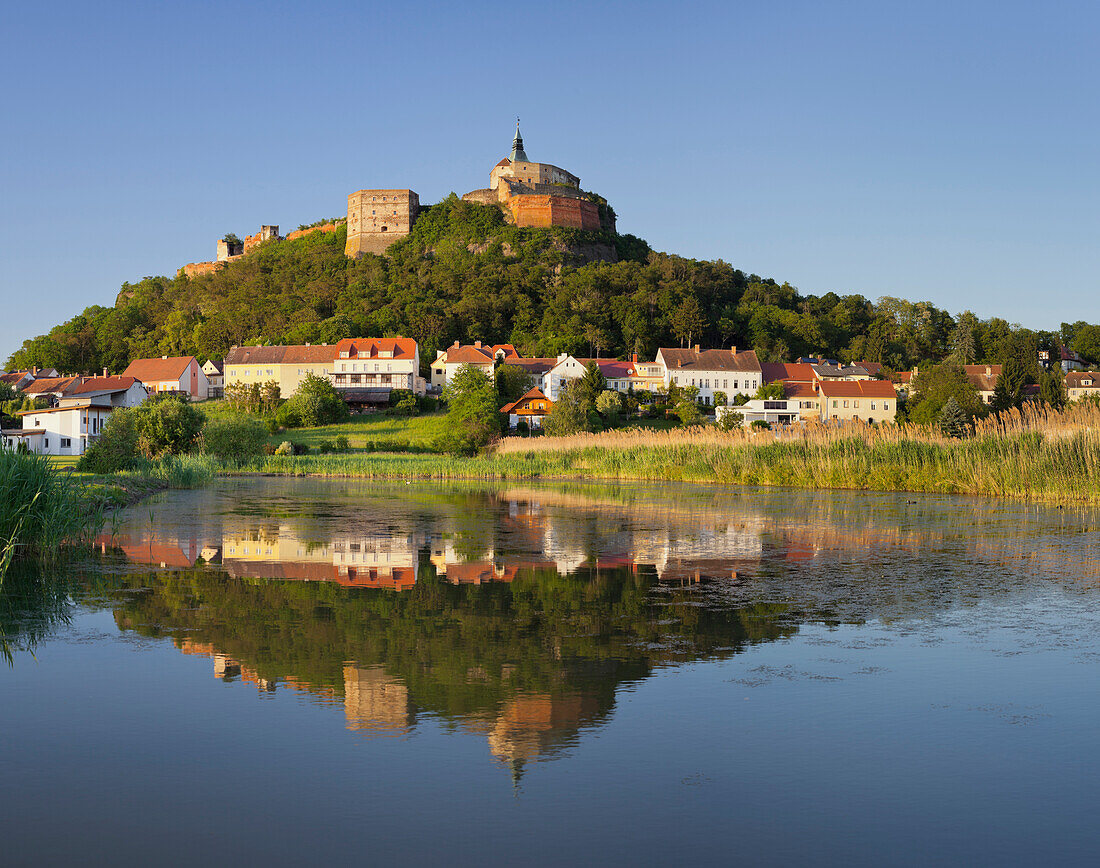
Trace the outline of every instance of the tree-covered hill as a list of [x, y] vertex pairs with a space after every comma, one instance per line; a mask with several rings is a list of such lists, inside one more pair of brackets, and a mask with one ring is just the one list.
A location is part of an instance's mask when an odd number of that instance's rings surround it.
[[645, 242], [632, 236], [564, 229], [522, 229], [506, 224], [499, 208], [463, 202], [453, 194], [421, 215], [409, 236], [391, 246], [388, 257], [370, 256], [351, 261], [343, 255], [346, 227], [289, 241], [272, 241], [207, 276], [150, 277], [122, 287], [114, 307], [93, 306], [43, 336], [29, 340], [9, 358], [8, 368], [53, 367], [71, 373], [124, 369], [131, 358], [186, 354], [220, 359], [233, 344], [335, 342], [344, 337], [404, 335], [418, 340], [424, 365], [453, 341], [511, 342], [525, 355], [551, 356], [563, 352], [588, 355], [652, 357], [659, 346], [701, 345], [755, 348], [765, 360], [811, 355], [875, 361], [900, 369], [953, 353], [963, 362], [999, 361], [1023, 340], [1034, 347], [1072, 340], [1074, 335], [1022, 332], [1000, 319], [982, 321], [967, 312], [956, 318], [930, 304], [885, 297], [874, 303], [859, 295], [803, 296], [791, 285], [745, 273], [722, 261], [699, 261], [651, 251]]

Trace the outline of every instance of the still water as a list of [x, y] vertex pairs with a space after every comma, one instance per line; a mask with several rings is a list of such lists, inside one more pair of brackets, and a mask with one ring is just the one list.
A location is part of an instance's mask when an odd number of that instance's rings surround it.
[[415, 485], [253, 479], [158, 496], [129, 510], [91, 552], [47, 574], [16, 574], [0, 596], [0, 621], [12, 659], [0, 668], [0, 864], [292, 864], [315, 863], [576, 864], [763, 863], [872, 864], [1093, 862], [1100, 839], [1094, 813], [1100, 778], [1100, 513], [936, 496], [688, 487]]

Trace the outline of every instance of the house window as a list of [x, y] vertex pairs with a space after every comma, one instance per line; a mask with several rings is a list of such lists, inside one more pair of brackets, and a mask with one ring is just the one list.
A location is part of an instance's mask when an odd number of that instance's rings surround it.
[[[833, 408], [837, 408], [838, 404], [837, 400], [834, 399], [832, 402], [832, 406]], [[837, 414], [833, 414], [835, 418], [835, 416]]]
[[71, 448], [71, 438], [61, 438], [60, 443], [60, 448]]
[[853, 403], [853, 408], [858, 408], [859, 406], [859, 402], [858, 400], [854, 400]]
[[849, 406], [849, 402], [848, 400], [844, 400], [843, 405], [844, 408], [848, 408]]
[[871, 411], [876, 409], [876, 402], [871, 400], [870, 407]]
[[890, 408], [889, 402], [884, 400], [883, 405], [883, 410], [887, 412]]

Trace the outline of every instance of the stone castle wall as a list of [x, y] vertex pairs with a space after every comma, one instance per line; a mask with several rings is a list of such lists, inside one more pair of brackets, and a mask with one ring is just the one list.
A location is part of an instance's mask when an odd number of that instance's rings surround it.
[[336, 231], [338, 227], [338, 223], [333, 222], [304, 229], [301, 229], [288, 233], [284, 240], [291, 241], [319, 232], [324, 233], [331, 233]]
[[408, 235], [420, 210], [418, 194], [408, 189], [367, 189], [350, 194], [348, 198], [346, 256], [356, 258], [366, 253], [381, 254], [394, 242]]

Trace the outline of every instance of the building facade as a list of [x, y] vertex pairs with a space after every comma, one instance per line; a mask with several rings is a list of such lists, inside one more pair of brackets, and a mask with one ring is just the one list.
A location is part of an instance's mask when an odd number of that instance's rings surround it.
[[336, 354], [335, 346], [326, 344], [306, 345], [234, 347], [228, 352], [222, 365], [225, 387], [277, 382], [281, 397], [286, 398], [294, 394], [309, 374], [328, 380], [331, 376], [333, 361]]
[[701, 350], [697, 344], [693, 349], [662, 348], [657, 352], [656, 362], [662, 366], [665, 372], [665, 389], [674, 384], [680, 387], [694, 387], [698, 389], [699, 400], [706, 405], [713, 405], [715, 392], [723, 392], [730, 402], [736, 394], [752, 397], [763, 382], [763, 371], [754, 350], [739, 352], [735, 345], [729, 349], [715, 349]]
[[123, 377], [132, 377], [139, 381], [151, 392], [170, 392], [185, 395], [191, 400], [205, 400], [208, 396], [208, 382], [195, 356], [187, 356], [173, 357], [163, 356], [158, 359], [139, 359], [132, 361], [123, 373]]

